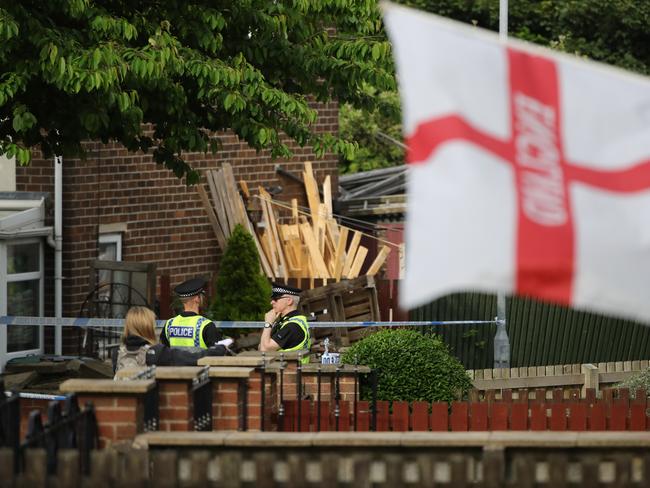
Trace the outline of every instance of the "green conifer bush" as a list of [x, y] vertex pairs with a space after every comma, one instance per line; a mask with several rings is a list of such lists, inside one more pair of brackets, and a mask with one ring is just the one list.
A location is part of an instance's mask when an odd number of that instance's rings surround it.
[[264, 315], [270, 308], [271, 285], [261, 271], [259, 263], [259, 256], [252, 237], [241, 225], [237, 225], [228, 241], [225, 253], [221, 261], [220, 269], [215, 284], [215, 293], [210, 308], [211, 319], [222, 321], [228, 320], [251, 321], [260, 321]]

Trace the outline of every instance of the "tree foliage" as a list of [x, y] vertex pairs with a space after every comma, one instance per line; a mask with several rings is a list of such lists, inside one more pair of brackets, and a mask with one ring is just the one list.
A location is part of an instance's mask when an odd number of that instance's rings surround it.
[[260, 271], [259, 256], [251, 235], [238, 223], [228, 241], [225, 253], [220, 263], [220, 268], [215, 285], [215, 295], [210, 307], [210, 317], [215, 320], [226, 321], [238, 320], [243, 321], [259, 321], [270, 307], [271, 285]]
[[[509, 2], [509, 35], [514, 37], [644, 74], [650, 74], [650, 2], [634, 2], [627, 0], [545, 0], [530, 2]], [[393, 117], [379, 118], [376, 110], [356, 110], [346, 107], [341, 112], [341, 130], [343, 135], [356, 141], [361, 148], [350, 157], [341, 157], [341, 169], [345, 172], [373, 169], [394, 164], [393, 154], [387, 154], [385, 146], [376, 144], [376, 131], [399, 132], [399, 109]], [[493, 0], [396, 0], [396, 2], [491, 30], [497, 31], [499, 23], [499, 1]], [[387, 93], [377, 93], [378, 98], [390, 99], [394, 92], [390, 89]]]
[[402, 136], [401, 131], [399, 97], [397, 91], [379, 91], [373, 87], [365, 88], [376, 98], [377, 104], [371, 109], [356, 108], [350, 104], [343, 104], [340, 108], [340, 132], [343, 139], [355, 141], [358, 145], [358, 149], [348, 155], [341, 155], [340, 171], [344, 173], [352, 173], [393, 166], [404, 163], [404, 150], [401, 144]]
[[[510, 36], [583, 56], [644, 74], [650, 74], [650, 31], [648, 27], [650, 20], [650, 2], [622, 0], [546, 0], [531, 2], [509, 2], [508, 22]], [[499, 2], [494, 0], [410, 0], [401, 2], [434, 13], [496, 31], [499, 23]]]
[[154, 158], [193, 183], [198, 177], [183, 159], [183, 152], [218, 150], [219, 141], [211, 136], [215, 131], [231, 129], [256, 150], [269, 149], [274, 157], [290, 157], [286, 136], [300, 145], [311, 145], [318, 155], [329, 149], [349, 155], [355, 146], [332, 135], [315, 134], [312, 129], [317, 113], [309, 106], [308, 100], [326, 101], [334, 99], [369, 108], [375, 101], [359, 88], [365, 83], [387, 90], [394, 82], [389, 67], [390, 47], [381, 33], [381, 23], [375, 0], [239, 0], [235, 2], [196, 0], [84, 0], [18, 1], [0, 0], [0, 151], [24, 164], [30, 161], [31, 148], [41, 147], [46, 157], [54, 153], [72, 157], [83, 154], [81, 142], [85, 140], [119, 141], [131, 151], [153, 149]]

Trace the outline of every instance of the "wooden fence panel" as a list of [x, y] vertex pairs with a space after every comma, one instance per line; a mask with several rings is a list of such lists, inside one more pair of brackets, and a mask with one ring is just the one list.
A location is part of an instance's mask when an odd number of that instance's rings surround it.
[[[320, 430], [326, 432], [331, 430], [331, 424], [330, 420], [331, 416], [331, 405], [329, 401], [321, 401], [320, 422]], [[319, 416], [317, 409], [315, 415]], [[318, 422], [317, 425], [318, 428]]]
[[646, 431], [646, 404], [636, 403], [630, 406], [629, 430], [634, 431]]
[[452, 402], [452, 411], [450, 417], [450, 426], [452, 431], [468, 431], [469, 426], [468, 421], [469, 408], [467, 403], [459, 402]]
[[596, 401], [591, 407], [588, 419], [589, 431], [603, 431], [607, 429], [607, 421], [605, 404], [602, 402]]
[[488, 431], [488, 411], [489, 403], [470, 403], [470, 426], [469, 430], [474, 431]]
[[[445, 402], [428, 403], [424, 402], [397, 402], [377, 401], [376, 430], [381, 432], [436, 431], [448, 432], [483, 431], [575, 431], [650, 431], [649, 404], [645, 399], [618, 397], [614, 394], [608, 396], [609, 401], [598, 400], [588, 403], [583, 399], [577, 400], [565, 399], [561, 402], [550, 400], [538, 403], [536, 398], [529, 404], [525, 402], [452, 402], [451, 407]], [[304, 399], [301, 403], [301, 414], [300, 430], [304, 432], [329, 431], [370, 431], [373, 414], [371, 404], [367, 401], [358, 401], [357, 412], [353, 411], [354, 402], [342, 401], [338, 403], [338, 417], [335, 413], [336, 405], [323, 401], [320, 406], [320, 427], [318, 420], [318, 405]], [[285, 431], [298, 431], [298, 401], [285, 401]]]
[[449, 414], [448, 405], [445, 403], [433, 403], [431, 406], [430, 426], [432, 431], [449, 431]]
[[340, 411], [338, 431], [343, 432], [347, 432], [351, 430], [351, 422], [350, 415], [351, 411], [350, 406], [350, 402], [344, 401], [340, 401], [339, 404]]
[[393, 402], [392, 408], [391, 421], [392, 431], [397, 432], [405, 432], [409, 430], [409, 417], [410, 415], [408, 402]]
[[583, 403], [574, 403], [569, 405], [569, 422], [568, 429], [572, 431], [587, 431], [587, 406]]
[[377, 422], [376, 431], [389, 431], [389, 401], [377, 401]]
[[627, 424], [627, 418], [628, 406], [624, 403], [616, 403], [611, 406], [609, 419], [609, 423], [608, 430], [626, 430]]
[[371, 417], [370, 406], [369, 402], [365, 401], [358, 401], [357, 404], [357, 431], [366, 432], [370, 430], [370, 421]]
[[411, 417], [412, 426], [411, 427], [413, 431], [429, 431], [429, 403], [421, 401], [417, 401], [412, 403], [412, 419]]
[[509, 408], [515, 404], [509, 403], [495, 403], [491, 405], [490, 417], [489, 420], [490, 421], [489, 430], [508, 430], [508, 418]]
[[547, 430], [547, 422], [546, 405], [542, 403], [536, 403], [531, 405], [530, 406], [530, 430], [537, 431], [543, 431]]
[[311, 410], [312, 402], [308, 400], [300, 400], [301, 404], [300, 419], [299, 428], [295, 429], [304, 432], [309, 432], [312, 423], [312, 419]]
[[556, 431], [565, 431], [567, 427], [566, 408], [564, 404], [560, 403], [553, 403], [550, 407], [551, 412], [551, 416], [549, 420], [549, 430]]
[[511, 417], [510, 430], [528, 430], [529, 423], [528, 406], [526, 403], [513, 403], [511, 410]]

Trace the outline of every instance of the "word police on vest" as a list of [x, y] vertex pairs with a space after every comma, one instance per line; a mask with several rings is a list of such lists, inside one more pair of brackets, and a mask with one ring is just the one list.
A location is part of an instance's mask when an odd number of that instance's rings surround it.
[[169, 327], [169, 333], [170, 337], [192, 337], [193, 335], [194, 329], [193, 327], [189, 327], [171, 326], [173, 327]]

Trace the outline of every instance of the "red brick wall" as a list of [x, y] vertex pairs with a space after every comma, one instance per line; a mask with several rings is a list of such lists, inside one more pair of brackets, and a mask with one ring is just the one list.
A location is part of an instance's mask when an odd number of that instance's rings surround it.
[[108, 393], [103, 395], [97, 394], [79, 394], [79, 406], [91, 402], [94, 406], [98, 426], [100, 447], [105, 447], [115, 442], [130, 441], [139, 433], [143, 433], [143, 422], [144, 414], [143, 395], [115, 395]]
[[164, 431], [190, 431], [194, 430], [193, 419], [193, 398], [191, 392], [191, 382], [187, 381], [159, 381], [159, 407], [160, 425], [159, 430]]
[[[98, 256], [98, 233], [100, 224], [123, 223], [129, 227], [122, 237], [122, 261], [156, 262], [158, 276], [168, 273], [172, 286], [194, 275], [213, 276], [217, 270], [219, 251], [209, 223], [195, 189], [187, 186], [168, 170], [155, 164], [150, 155], [132, 154], [117, 144], [88, 143], [86, 160], [65, 159], [63, 169], [63, 275], [63, 316], [77, 316], [88, 289], [88, 271], [90, 262]], [[330, 153], [318, 161], [310, 149], [294, 147], [295, 157], [290, 160], [271, 160], [267, 152], [258, 153], [230, 134], [222, 134], [223, 150], [215, 155], [189, 154], [185, 157], [195, 169], [202, 170], [219, 167], [222, 162], [232, 163], [236, 180], [245, 179], [253, 193], [257, 193], [257, 185], [284, 187], [279, 197], [287, 200], [297, 196], [305, 199], [300, 185], [275, 173], [276, 163], [300, 176], [303, 161], [312, 160], [317, 179], [321, 181], [330, 173], [336, 189], [337, 157]], [[36, 159], [27, 167], [16, 169], [16, 187], [17, 191], [45, 191], [53, 194], [53, 165], [51, 160]], [[322, 133], [338, 131], [338, 104], [330, 103], [317, 106], [320, 115], [315, 130]], [[52, 294], [53, 280], [46, 279], [46, 315], [53, 314]], [[46, 258], [49, 262], [52, 258], [48, 251]]]

